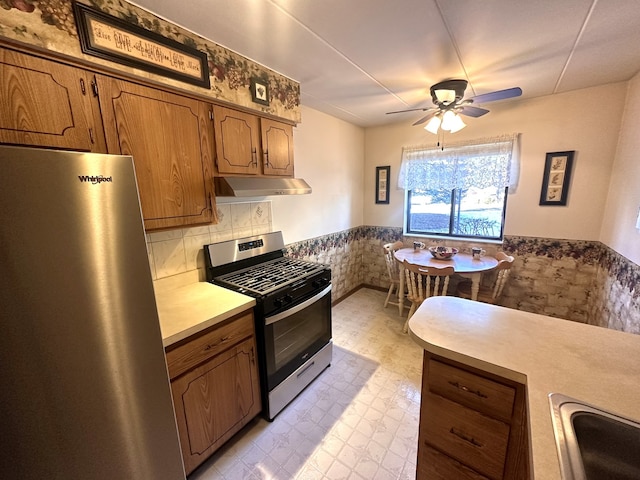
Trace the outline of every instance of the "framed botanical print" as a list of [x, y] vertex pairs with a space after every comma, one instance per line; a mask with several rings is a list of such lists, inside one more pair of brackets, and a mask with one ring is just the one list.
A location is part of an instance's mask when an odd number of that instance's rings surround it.
[[269, 90], [268, 85], [265, 81], [256, 78], [252, 78], [250, 85], [251, 93], [253, 102], [268, 106], [270, 102], [269, 97]]
[[544, 173], [539, 204], [547, 206], [565, 206], [567, 202], [568, 191], [570, 182], [572, 167], [575, 151], [566, 151], [562, 152], [554, 152], [546, 154]]
[[375, 200], [376, 204], [389, 204], [389, 188], [390, 170], [390, 166], [381, 166], [376, 168], [376, 198]]

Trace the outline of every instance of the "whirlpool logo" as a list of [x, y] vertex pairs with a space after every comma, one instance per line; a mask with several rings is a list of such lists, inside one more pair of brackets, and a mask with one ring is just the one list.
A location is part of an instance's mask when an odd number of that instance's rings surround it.
[[112, 182], [113, 180], [111, 176], [106, 177], [102, 175], [98, 175], [100, 176], [78, 176], [79, 180], [84, 183], [87, 183], [98, 184], [106, 182]]

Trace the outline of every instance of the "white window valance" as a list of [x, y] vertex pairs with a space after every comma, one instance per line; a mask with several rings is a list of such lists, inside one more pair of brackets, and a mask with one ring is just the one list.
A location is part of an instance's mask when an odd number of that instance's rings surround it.
[[466, 189], [472, 187], [485, 188], [494, 186], [500, 188], [509, 187], [511, 192], [515, 191], [519, 174], [519, 134], [512, 134], [447, 145], [444, 151], [441, 147], [425, 146], [403, 147], [402, 160], [398, 180], [398, 187], [406, 190], [425, 189], [452, 190], [456, 188]]

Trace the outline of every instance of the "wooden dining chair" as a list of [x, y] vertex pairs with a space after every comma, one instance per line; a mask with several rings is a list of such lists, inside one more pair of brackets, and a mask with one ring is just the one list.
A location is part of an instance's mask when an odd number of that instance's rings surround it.
[[[477, 300], [486, 303], [496, 304], [501, 295], [509, 277], [511, 268], [514, 261], [514, 257], [508, 255], [503, 252], [498, 252], [495, 257], [498, 261], [498, 265], [493, 270], [497, 271], [496, 278], [491, 286], [481, 286], [478, 293]], [[456, 295], [462, 298], [472, 299], [472, 282], [462, 282], [457, 285]]]
[[394, 257], [394, 253], [395, 251], [404, 247], [403, 243], [400, 240], [393, 243], [387, 243], [383, 245], [383, 252], [390, 284], [386, 298], [383, 305], [385, 309], [390, 304], [395, 306], [399, 306], [398, 301], [391, 301], [393, 294], [397, 299], [400, 286], [400, 270], [398, 261]]
[[454, 272], [454, 266], [436, 267], [425, 267], [409, 263], [405, 260], [403, 265], [405, 276], [405, 283], [407, 287], [407, 297], [411, 302], [411, 306], [403, 330], [406, 334], [408, 330], [408, 322], [411, 317], [424, 300], [432, 296], [446, 295], [448, 288], [450, 277]]

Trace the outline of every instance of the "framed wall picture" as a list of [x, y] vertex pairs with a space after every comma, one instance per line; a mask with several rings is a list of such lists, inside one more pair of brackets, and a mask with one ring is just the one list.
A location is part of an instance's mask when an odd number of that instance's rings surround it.
[[264, 81], [260, 79], [256, 78], [252, 78], [250, 85], [251, 93], [253, 102], [268, 106], [270, 102], [269, 99], [269, 93], [268, 84]]
[[569, 186], [570, 182], [572, 167], [575, 151], [566, 151], [562, 152], [554, 152], [546, 154], [546, 158], [539, 205], [552, 206], [562, 206], [566, 205]]
[[198, 50], [100, 11], [78, 2], [73, 2], [74, 10], [81, 48], [83, 53], [157, 74], [206, 88], [210, 88], [207, 54]]
[[376, 168], [376, 198], [375, 200], [376, 204], [389, 204], [389, 188], [390, 170], [390, 166], [380, 166]]

